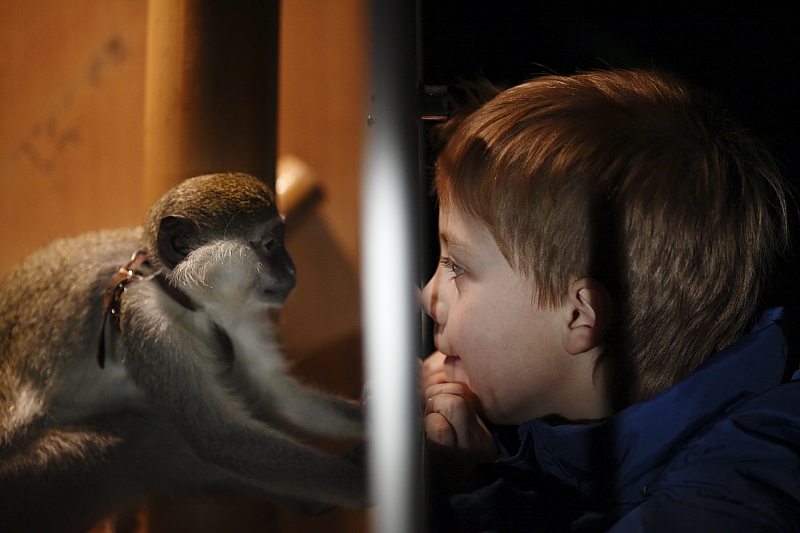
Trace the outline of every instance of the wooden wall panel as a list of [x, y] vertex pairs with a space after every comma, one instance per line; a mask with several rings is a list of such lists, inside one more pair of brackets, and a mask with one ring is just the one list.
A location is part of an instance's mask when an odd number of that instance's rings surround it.
[[359, 187], [368, 98], [367, 79], [366, 3], [361, 0], [338, 0], [334, 2], [320, 2], [313, 0], [286, 0], [282, 3], [279, 78], [278, 153], [298, 156], [313, 168], [323, 190], [323, 199], [308, 218], [291, 224], [288, 244], [290, 252], [302, 262], [298, 267], [298, 286], [284, 310], [284, 335], [287, 345], [312, 372], [316, 366], [335, 364], [337, 359], [324, 349], [332, 345], [359, 345], [360, 324], [358, 278], [359, 264], [358, 251]]
[[[184, 17], [190, 8], [212, 0], [45, 0], [37, 2], [2, 0], [0, 4], [0, 241], [0, 278], [27, 253], [54, 238], [90, 230], [140, 224], [150, 203], [169, 186], [193, 172], [191, 153], [173, 157], [166, 148], [186, 146], [168, 136], [186, 129], [182, 117], [191, 101], [184, 100], [187, 71], [177, 71], [173, 80], [163, 78], [164, 53], [178, 54], [177, 64], [194, 59], [185, 47], [194, 29]], [[360, 0], [285, 0], [281, 6], [278, 153], [298, 155], [314, 169], [324, 196], [294, 221], [286, 239], [300, 271], [298, 285], [283, 315], [285, 344], [299, 376], [332, 390], [358, 397], [361, 389], [358, 271], [358, 190], [363, 132], [366, 126], [366, 81], [365, 4]], [[282, 511], [275, 522], [274, 510], [258, 501], [239, 505], [223, 503], [216, 509], [201, 499], [203, 507], [224, 525], [220, 530], [264, 530], [257, 524], [267, 518], [279, 531], [363, 531], [366, 513], [341, 511], [307, 520]], [[188, 501], [184, 514], [167, 504], [153, 517], [152, 530], [178, 531], [189, 523], [196, 502]], [[147, 35], [147, 28], [170, 27], [170, 35]], [[205, 520], [208, 531], [214, 531], [211, 520]]]
[[367, 73], [368, 50], [366, 38], [366, 3], [362, 0], [341, 0], [322, 2], [315, 0], [285, 0], [282, 4], [279, 90], [279, 127], [278, 154], [290, 153], [299, 156], [314, 168], [324, 185], [326, 200], [321, 207], [321, 211], [337, 243], [342, 246], [351, 265], [358, 266], [358, 190], [362, 156], [361, 149], [365, 132], [368, 100]]
[[28, 2], [24, 0], [5, 0], [0, 3], [0, 181], [0, 239], [5, 253], [0, 254], [0, 277], [4, 275], [24, 255], [53, 238], [103, 227], [114, 227], [139, 224], [146, 207], [143, 201], [141, 182], [143, 149], [144, 49], [146, 3], [136, 0], [105, 2], [90, 0]]

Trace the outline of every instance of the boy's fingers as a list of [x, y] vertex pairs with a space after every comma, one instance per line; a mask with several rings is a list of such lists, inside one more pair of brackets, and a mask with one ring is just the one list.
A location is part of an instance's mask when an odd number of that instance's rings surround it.
[[[497, 458], [498, 451], [491, 434], [478, 416], [476, 410], [468, 397], [444, 392], [430, 397], [426, 403], [425, 416], [425, 427], [427, 432], [429, 425], [429, 417], [431, 430], [437, 432], [435, 437], [427, 439], [443, 446], [448, 446], [480, 455], [483, 460], [490, 461]], [[447, 427], [442, 426], [442, 419], [447, 423]], [[470, 392], [466, 389], [461, 388], [461, 392]]]
[[423, 361], [422, 365], [421, 374], [422, 378], [424, 379], [429, 376], [444, 372], [444, 367], [445, 355], [438, 351], [435, 351]]
[[453, 394], [439, 394], [430, 398], [426, 403], [425, 416], [432, 414], [439, 414], [446, 419], [455, 434], [455, 441], [454, 445], [458, 445], [461, 439], [475, 429], [472, 427], [478, 424], [477, 415], [467, 399], [461, 396]]
[[446, 375], [443, 371], [438, 373], [429, 374], [422, 377], [421, 384], [420, 386], [423, 391], [428, 389], [431, 386], [440, 383], [445, 383], [447, 379]]
[[423, 424], [427, 440], [440, 446], [448, 448], [456, 448], [456, 436], [452, 427], [446, 418], [439, 413], [430, 413], [423, 419]]
[[420, 387], [423, 392], [432, 385], [439, 383], [443, 383], [447, 381], [447, 376], [444, 369], [444, 364], [445, 356], [440, 352], [436, 351], [422, 362], [420, 372]]
[[462, 397], [478, 412], [481, 412], [481, 406], [479, 398], [465, 385], [459, 382], [443, 382], [441, 383], [435, 383], [429, 386], [425, 390], [424, 397], [427, 399], [442, 394], [450, 394]]
[[430, 397], [439, 394], [455, 394], [461, 396], [467, 396], [471, 394], [467, 387], [463, 383], [457, 382], [442, 382], [433, 384], [425, 390], [426, 397]]

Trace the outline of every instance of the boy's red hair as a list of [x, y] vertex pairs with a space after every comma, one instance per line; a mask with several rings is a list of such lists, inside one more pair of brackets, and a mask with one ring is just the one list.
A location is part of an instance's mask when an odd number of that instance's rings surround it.
[[435, 184], [441, 207], [456, 207], [484, 222], [511, 266], [534, 280], [542, 306], [560, 303], [571, 281], [590, 275], [605, 284], [615, 303], [615, 323], [602, 356], [612, 359], [627, 392], [616, 396], [619, 406], [646, 399], [683, 378], [707, 357], [738, 339], [752, 318], [775, 255], [787, 241], [787, 209], [785, 189], [771, 157], [706, 95], [691, 90], [670, 75], [641, 71], [599, 71], [567, 77], [545, 76], [504, 91], [461, 122], [438, 159]]

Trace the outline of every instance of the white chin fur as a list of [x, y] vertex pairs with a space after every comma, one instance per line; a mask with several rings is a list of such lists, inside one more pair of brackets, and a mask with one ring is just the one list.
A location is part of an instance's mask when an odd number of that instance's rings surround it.
[[169, 279], [176, 287], [201, 300], [204, 296], [216, 299], [220, 297], [225, 298], [232, 296], [231, 292], [242, 292], [242, 296], [252, 288], [257, 279], [259, 263], [255, 253], [249, 245], [241, 241], [221, 240], [207, 243], [188, 254], [169, 275]]

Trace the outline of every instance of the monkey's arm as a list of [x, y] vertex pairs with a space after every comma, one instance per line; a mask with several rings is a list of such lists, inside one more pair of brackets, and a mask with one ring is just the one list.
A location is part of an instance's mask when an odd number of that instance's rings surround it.
[[360, 402], [329, 395], [321, 391], [303, 385], [287, 374], [282, 381], [275, 386], [278, 391], [279, 406], [281, 415], [298, 427], [317, 435], [335, 437], [361, 437], [364, 433], [364, 427], [363, 408]]
[[68, 533], [86, 531], [95, 523], [112, 513], [142, 504], [152, 494], [161, 490], [173, 491], [177, 488], [193, 490], [236, 493], [280, 502], [307, 512], [321, 511], [327, 508], [300, 501], [289, 500], [252, 481], [201, 460], [188, 446], [176, 428], [166, 419], [146, 409], [127, 409], [92, 417], [79, 423], [50, 428], [33, 428], [0, 451], [0, 531], [27, 531]]
[[[230, 326], [231, 340], [242, 379], [246, 379], [249, 386], [258, 390], [266, 401], [265, 412], [276, 413], [295, 426], [315, 435], [331, 437], [362, 437], [364, 432], [363, 408], [360, 402], [335, 396], [302, 384], [289, 374], [284, 359], [278, 352], [271, 331], [263, 326], [265, 319], [256, 314]], [[254, 406], [260, 407], [257, 401]]]
[[150, 302], [141, 300], [155, 297], [142, 283], [138, 290], [131, 290], [122, 305], [139, 309], [153, 309], [150, 313], [122, 311], [121, 345], [125, 347], [125, 365], [132, 378], [148, 395], [156, 407], [177, 426], [192, 448], [201, 458], [245, 476], [253, 477], [278, 492], [296, 497], [351, 507], [362, 507], [365, 503], [365, 481], [363, 467], [345, 459], [326, 455], [296, 442], [252, 418], [237, 400], [223, 388], [215, 376], [218, 371], [215, 355], [207, 344], [181, 326], [180, 321], [165, 318]]

